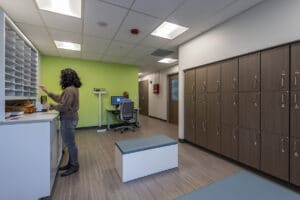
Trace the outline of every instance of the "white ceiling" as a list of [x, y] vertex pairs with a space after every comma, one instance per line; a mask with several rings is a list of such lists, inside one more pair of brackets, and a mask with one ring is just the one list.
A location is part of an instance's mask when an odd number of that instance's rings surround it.
[[[177, 58], [177, 50], [179, 45], [197, 36], [211, 28], [243, 12], [253, 6], [264, 0], [82, 0], [82, 19], [75, 18], [40, 10], [37, 7], [35, 0], [0, 0], [0, 5], [3, 9], [32, 42], [43, 54], [48, 55], [58, 56], [127, 64], [133, 64], [138, 66], [141, 72], [148, 73], [172, 66], [158, 63], [156, 62], [162, 58], [149, 55], [158, 48], [172, 50], [175, 52], [170, 57]], [[173, 40], [164, 39], [156, 37], [150, 35], [151, 32], [160, 25], [163, 21], [168, 21], [189, 27], [188, 31]], [[78, 43], [82, 44], [82, 51], [79, 52], [57, 49], [53, 40], [58, 40]], [[132, 35], [129, 30], [135, 27], [141, 31], [138, 35]], [[100, 26], [98, 22], [108, 24], [105, 26]]]

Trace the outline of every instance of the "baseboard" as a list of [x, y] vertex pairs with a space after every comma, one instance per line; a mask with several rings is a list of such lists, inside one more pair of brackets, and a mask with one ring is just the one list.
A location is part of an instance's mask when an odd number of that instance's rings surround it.
[[185, 143], [186, 141], [187, 140], [178, 138], [179, 143]]
[[[107, 129], [107, 125], [102, 125], [101, 127], [95, 126], [80, 127], [76, 128], [76, 130], [82, 130], [97, 129]], [[111, 129], [116, 128], [116, 127], [125, 125], [124, 123], [121, 123], [117, 124], [111, 124], [110, 127]]]
[[148, 117], [162, 121], [167, 122], [167, 120], [159, 118], [154, 116], [148, 115]]

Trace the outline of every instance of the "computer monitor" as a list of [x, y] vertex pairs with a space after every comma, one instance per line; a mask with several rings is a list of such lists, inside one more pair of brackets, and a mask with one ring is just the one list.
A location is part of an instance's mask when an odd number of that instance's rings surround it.
[[111, 105], [117, 106], [121, 103], [121, 99], [125, 97], [122, 96], [111, 96]]

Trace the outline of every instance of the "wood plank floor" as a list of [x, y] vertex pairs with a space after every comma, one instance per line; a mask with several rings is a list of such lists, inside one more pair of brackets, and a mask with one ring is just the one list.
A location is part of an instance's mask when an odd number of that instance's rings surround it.
[[[173, 169], [126, 183], [122, 183], [114, 167], [114, 142], [120, 140], [131, 138], [143, 137], [151, 135], [164, 134], [176, 139], [178, 135], [177, 126], [158, 120], [141, 116], [141, 127], [134, 132], [129, 131], [123, 134], [116, 132], [96, 133], [96, 130], [80, 130], [76, 132], [76, 139], [79, 151], [79, 155], [80, 169], [79, 173], [66, 177], [60, 177], [58, 174], [52, 193], [51, 199], [56, 200], [154, 200], [166, 200], [173, 199], [236, 172], [240, 171], [241, 168], [225, 160], [219, 158], [197, 148], [189, 144], [183, 143], [179, 143], [179, 165], [178, 169]], [[66, 157], [65, 155], [62, 162], [66, 162]]]

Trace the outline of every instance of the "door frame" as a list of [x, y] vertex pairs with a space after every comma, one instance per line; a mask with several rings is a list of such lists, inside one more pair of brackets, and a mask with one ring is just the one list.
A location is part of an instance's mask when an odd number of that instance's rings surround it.
[[[141, 108], [140, 103], [141, 102], [140, 95], [140, 85], [143, 85], [143, 83], [146, 83], [147, 87], [144, 88], [147, 88], [146, 94], [147, 96], [147, 112], [143, 114], [146, 115], [144, 116], [149, 116], [149, 81], [150, 80], [147, 79], [139, 81], [139, 87], [138, 85], [139, 89], [139, 108]], [[142, 114], [141, 112], [140, 112], [139, 110], [140, 114]]]
[[[167, 122], [170, 123], [170, 91], [171, 93], [170, 88], [170, 77], [176, 75], [178, 76], [178, 84], [179, 82], [179, 74], [177, 71], [176, 73], [172, 73], [167, 75]], [[178, 100], [178, 107], [179, 105], [179, 98]], [[178, 110], [179, 112], [179, 107]], [[179, 90], [179, 87], [178, 88]], [[178, 94], [179, 96], [179, 93]]]

